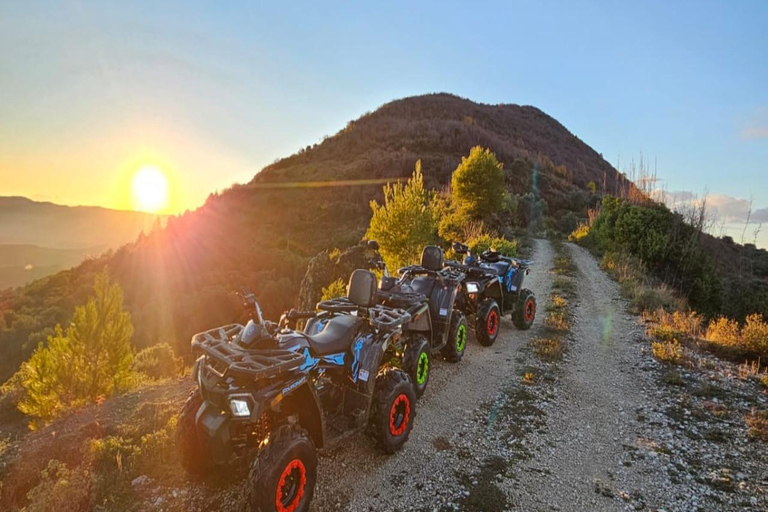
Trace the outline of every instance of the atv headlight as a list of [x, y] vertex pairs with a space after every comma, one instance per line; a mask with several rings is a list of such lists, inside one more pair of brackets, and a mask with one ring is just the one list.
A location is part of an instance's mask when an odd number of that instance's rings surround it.
[[236, 417], [247, 417], [251, 415], [250, 407], [248, 401], [240, 399], [230, 399], [229, 403], [232, 414]]
[[466, 282], [466, 288], [468, 293], [476, 293], [479, 291], [479, 287], [477, 283], [472, 282], [468, 282], [467, 284]]

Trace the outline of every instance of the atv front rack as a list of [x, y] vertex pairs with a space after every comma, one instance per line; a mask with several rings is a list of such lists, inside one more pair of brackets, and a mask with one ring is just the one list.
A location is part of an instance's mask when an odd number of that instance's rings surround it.
[[214, 372], [221, 378], [231, 375], [252, 378], [268, 378], [298, 369], [304, 361], [304, 356], [297, 352], [279, 349], [244, 349], [233, 343], [242, 333], [244, 326], [237, 324], [232, 324], [195, 334], [192, 339], [192, 348], [203, 352], [224, 368], [222, 372], [208, 364], [208, 369]]

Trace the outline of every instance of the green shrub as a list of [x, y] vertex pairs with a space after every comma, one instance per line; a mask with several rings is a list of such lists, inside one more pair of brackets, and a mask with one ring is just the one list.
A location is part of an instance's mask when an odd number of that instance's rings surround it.
[[76, 308], [72, 323], [65, 333], [58, 325], [54, 335], [49, 337], [47, 346], [40, 344], [31, 357], [20, 369], [19, 381], [26, 392], [17, 406], [22, 412], [41, 419], [30, 424], [34, 428], [67, 410], [129, 388], [136, 382], [136, 374], [132, 367], [134, 355], [131, 340], [133, 330], [130, 314], [123, 310], [123, 296], [119, 285], [109, 283], [108, 276], [104, 273], [97, 276], [94, 287], [94, 296], [84, 305]]
[[142, 350], [136, 354], [134, 365], [135, 370], [153, 379], [160, 379], [174, 377], [178, 375], [183, 366], [182, 358], [176, 356], [171, 346], [167, 343], [160, 343]]
[[513, 240], [508, 240], [502, 237], [493, 237], [487, 234], [484, 234], [469, 240], [467, 244], [473, 254], [479, 254], [490, 248], [503, 255], [513, 257], [517, 255], [517, 242]]
[[453, 173], [451, 182], [453, 193], [453, 197], [459, 213], [473, 219], [482, 219], [500, 211], [504, 207], [505, 197], [505, 184], [503, 167], [494, 154], [488, 149], [477, 146], [471, 149], [469, 156], [463, 157], [460, 164]]
[[434, 242], [437, 231], [437, 218], [431, 203], [431, 194], [425, 190], [420, 160], [412, 176], [405, 185], [401, 183], [387, 184], [384, 188], [384, 204], [380, 205], [371, 200], [372, 217], [365, 237], [379, 242], [381, 254], [388, 267], [394, 271], [399, 268], [417, 261], [423, 247]]
[[93, 474], [86, 468], [82, 466], [71, 470], [62, 462], [57, 460], [51, 460], [46, 469], [41, 473], [42, 478], [38, 485], [31, 489], [27, 494], [28, 505], [24, 508], [24, 512], [46, 512], [51, 511], [84, 512], [92, 510], [94, 503], [94, 495], [95, 479]]
[[118, 436], [105, 436], [107, 437], [89, 440], [86, 445], [87, 459], [94, 471], [98, 474], [102, 474], [112, 472], [122, 472], [132, 467], [141, 453], [141, 448], [129, 440]]
[[340, 278], [331, 283], [326, 287], [322, 287], [322, 292], [321, 301], [332, 299], [334, 298], [346, 296], [347, 292], [345, 282]]

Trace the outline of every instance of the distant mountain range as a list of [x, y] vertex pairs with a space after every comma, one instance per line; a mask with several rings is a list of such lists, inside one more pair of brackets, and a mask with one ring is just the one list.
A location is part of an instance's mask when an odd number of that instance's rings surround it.
[[23, 285], [41, 277], [78, 265], [87, 257], [96, 257], [111, 248], [116, 248], [134, 240], [143, 231], [148, 233], [159, 218], [162, 222], [163, 217], [139, 212], [124, 211], [88, 206], [64, 206], [46, 202], [38, 202], [22, 197], [0, 197], [0, 289]]

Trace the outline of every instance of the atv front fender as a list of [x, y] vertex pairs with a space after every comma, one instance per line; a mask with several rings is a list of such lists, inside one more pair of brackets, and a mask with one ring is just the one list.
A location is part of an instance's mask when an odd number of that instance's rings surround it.
[[220, 464], [227, 462], [233, 454], [231, 446], [230, 431], [229, 424], [230, 418], [226, 415], [221, 414], [221, 409], [217, 407], [208, 400], [204, 400], [201, 405], [196, 415], [195, 421], [199, 435], [203, 436], [205, 444], [209, 447], [215, 463]]

